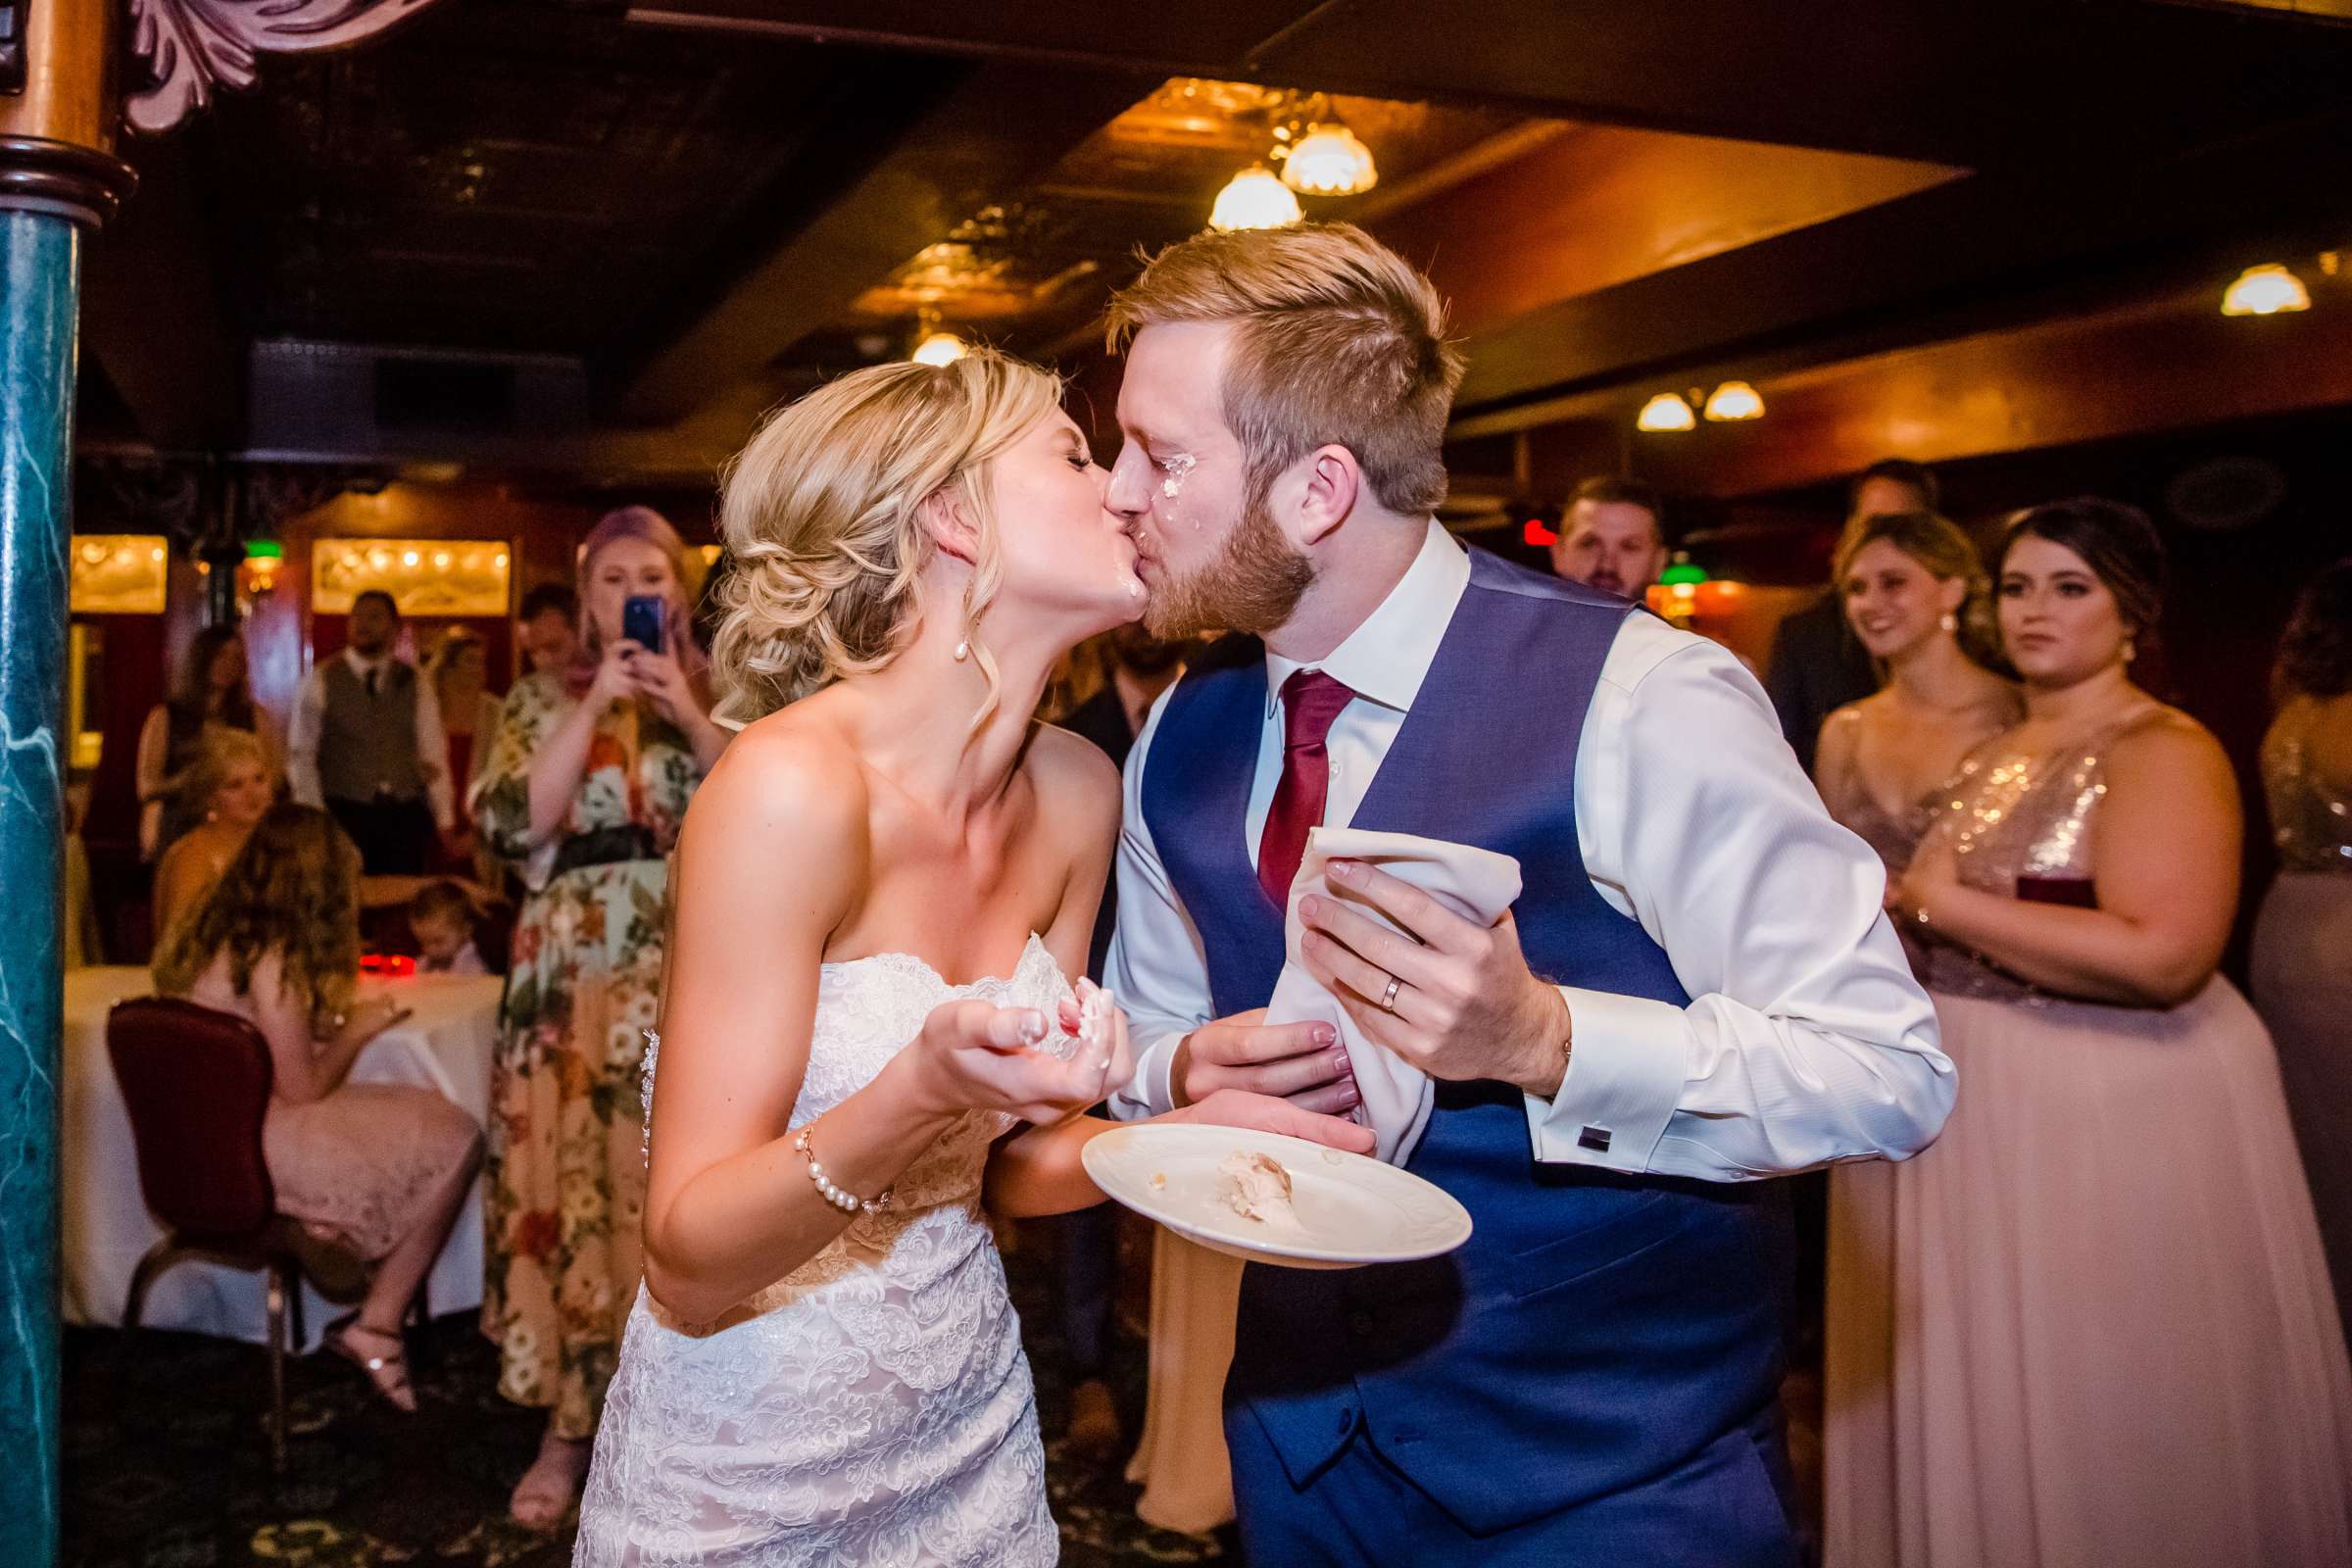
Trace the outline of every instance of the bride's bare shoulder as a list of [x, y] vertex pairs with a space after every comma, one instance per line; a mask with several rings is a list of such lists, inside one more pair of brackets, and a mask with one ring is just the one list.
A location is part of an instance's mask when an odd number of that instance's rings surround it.
[[1048, 820], [1068, 819], [1074, 826], [1091, 833], [1106, 823], [1115, 826], [1121, 810], [1121, 776], [1118, 768], [1099, 747], [1084, 738], [1054, 725], [1040, 723], [1028, 750], [1027, 765]]
[[689, 827], [717, 825], [764, 836], [780, 833], [792, 840], [837, 842], [846, 835], [863, 836], [867, 813], [866, 781], [855, 750], [837, 726], [796, 709], [783, 710], [752, 722], [731, 740], [697, 791], [689, 812]]

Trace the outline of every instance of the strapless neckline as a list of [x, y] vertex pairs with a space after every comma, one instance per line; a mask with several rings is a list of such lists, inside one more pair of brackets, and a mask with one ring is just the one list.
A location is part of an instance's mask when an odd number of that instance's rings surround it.
[[1042, 956], [1049, 964], [1054, 961], [1041, 934], [1032, 931], [1009, 973], [1002, 976], [985, 976], [963, 983], [952, 983], [929, 961], [914, 954], [898, 951], [886, 951], [846, 960], [827, 961], [820, 964], [820, 972], [835, 975], [869, 964], [929, 981], [938, 989], [953, 994], [1013, 986], [1029, 972], [1035, 959]]

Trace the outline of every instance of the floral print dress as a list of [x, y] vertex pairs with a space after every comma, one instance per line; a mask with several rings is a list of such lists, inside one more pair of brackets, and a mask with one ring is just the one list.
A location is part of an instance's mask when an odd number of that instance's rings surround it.
[[640, 1273], [644, 1170], [639, 1078], [645, 1030], [655, 1025], [666, 920], [666, 861], [702, 772], [686, 737], [643, 704], [615, 704], [600, 718], [564, 832], [535, 849], [529, 841], [529, 767], [543, 740], [576, 703], [554, 674], [533, 674], [511, 691], [472, 801], [482, 841], [518, 868], [527, 890], [514, 934], [492, 1094], [486, 1184], [484, 1332], [501, 1346], [500, 1394], [520, 1404], [551, 1408], [557, 1436], [584, 1440], [594, 1433]]

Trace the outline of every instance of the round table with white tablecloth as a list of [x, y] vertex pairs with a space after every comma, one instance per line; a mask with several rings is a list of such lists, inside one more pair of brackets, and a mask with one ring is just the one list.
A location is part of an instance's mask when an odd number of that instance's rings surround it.
[[[131, 1126], [106, 1047], [106, 1015], [116, 1002], [152, 993], [152, 979], [145, 968], [110, 966], [72, 970], [65, 976], [62, 1106], [63, 1308], [67, 1321], [94, 1325], [120, 1324], [136, 1263], [163, 1234], [143, 1204]], [[414, 1013], [364, 1047], [350, 1073], [351, 1082], [416, 1085], [440, 1092], [478, 1121], [486, 1118], [502, 981], [494, 977], [407, 976], [363, 983], [362, 995], [387, 991]], [[267, 1338], [265, 1276], [191, 1260], [170, 1270], [149, 1290], [144, 1324], [260, 1342]], [[481, 1204], [477, 1186], [428, 1277], [425, 1297], [435, 1314], [479, 1306], [482, 1288]], [[304, 1323], [312, 1344], [335, 1310], [306, 1287]]]

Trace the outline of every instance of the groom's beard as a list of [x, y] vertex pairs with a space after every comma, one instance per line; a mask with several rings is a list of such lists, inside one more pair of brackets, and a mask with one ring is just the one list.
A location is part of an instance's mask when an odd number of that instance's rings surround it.
[[1307, 557], [1289, 543], [1259, 498], [1252, 498], [1213, 560], [1186, 577], [1166, 577], [1149, 602], [1143, 623], [1155, 638], [1174, 639], [1208, 632], [1228, 631], [1263, 635], [1286, 625], [1315, 574]]

